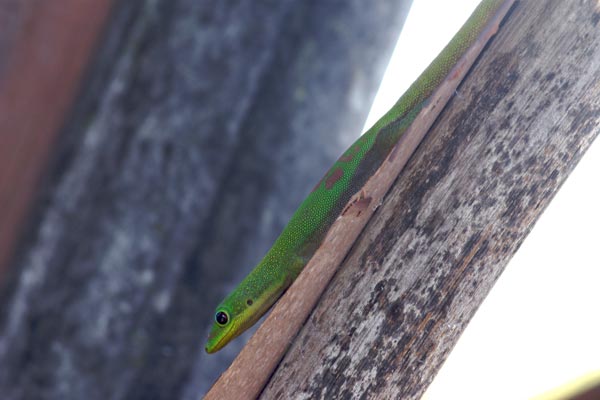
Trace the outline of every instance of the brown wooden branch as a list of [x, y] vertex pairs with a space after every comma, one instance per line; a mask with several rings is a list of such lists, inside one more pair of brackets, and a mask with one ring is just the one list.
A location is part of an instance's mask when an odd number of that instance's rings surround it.
[[597, 2], [523, 1], [518, 3], [512, 15], [400, 176], [382, 206], [371, 221], [271, 379], [261, 398], [342, 398], [353, 397], [417, 399], [421, 396], [469, 320], [539, 216], [600, 130], [600, 35], [597, 24], [600, 19]]

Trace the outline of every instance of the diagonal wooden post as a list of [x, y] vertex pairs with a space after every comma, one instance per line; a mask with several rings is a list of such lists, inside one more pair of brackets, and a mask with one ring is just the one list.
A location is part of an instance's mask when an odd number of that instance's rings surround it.
[[386, 398], [419, 399], [477, 308], [536, 220], [600, 130], [600, 10], [597, 2], [523, 1], [517, 3], [506, 24], [480, 60], [407, 165], [375, 216], [368, 225], [265, 388], [260, 398]]

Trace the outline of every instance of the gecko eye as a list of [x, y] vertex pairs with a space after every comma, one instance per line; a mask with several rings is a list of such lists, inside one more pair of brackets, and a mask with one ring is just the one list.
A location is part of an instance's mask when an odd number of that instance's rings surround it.
[[220, 326], [224, 326], [228, 323], [229, 319], [229, 318], [226, 312], [220, 311], [218, 311], [215, 315], [215, 320]]

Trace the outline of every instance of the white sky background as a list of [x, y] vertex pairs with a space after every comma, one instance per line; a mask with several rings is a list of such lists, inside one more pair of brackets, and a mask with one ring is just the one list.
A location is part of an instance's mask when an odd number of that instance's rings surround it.
[[[428, 400], [469, 399], [526, 399], [594, 370], [600, 370], [600, 259], [598, 252], [600, 221], [600, 142], [596, 140], [539, 220], [474, 317], [424, 397]], [[366, 123], [367, 129], [395, 103], [397, 99], [443, 47], [470, 14], [479, 0], [415, 0]]]

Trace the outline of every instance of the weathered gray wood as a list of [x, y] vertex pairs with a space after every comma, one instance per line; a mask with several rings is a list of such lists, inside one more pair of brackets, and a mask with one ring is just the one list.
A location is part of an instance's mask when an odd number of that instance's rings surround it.
[[419, 399], [477, 308], [542, 211], [600, 130], [600, 15], [596, 1], [566, 2], [520, 1], [506, 23], [415, 154], [360, 238], [272, 378], [261, 398], [327, 398], [387, 398]]
[[14, 275], [0, 313], [0, 391], [2, 399], [76, 399], [197, 398], [228, 364], [244, 341], [235, 342], [217, 356], [205, 356], [203, 348], [214, 307], [241, 275], [245, 274], [265, 251], [302, 198], [349, 142], [357, 136], [411, 1], [235, 1], [162, 0], [118, 2], [102, 48], [65, 133], [53, 167], [45, 180], [46, 190], [12, 270]]

